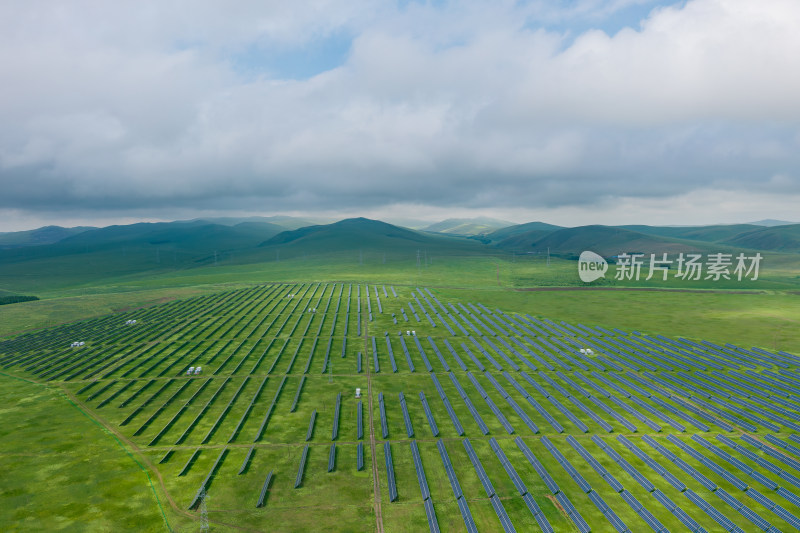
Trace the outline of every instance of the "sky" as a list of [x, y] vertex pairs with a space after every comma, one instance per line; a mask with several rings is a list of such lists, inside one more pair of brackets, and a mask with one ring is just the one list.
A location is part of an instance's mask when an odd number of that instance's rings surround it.
[[72, 226], [223, 216], [286, 214], [333, 218], [354, 217], [436, 220], [453, 217], [488, 216], [515, 222], [539, 220], [570, 226], [589, 224], [699, 224], [744, 222], [768, 218], [800, 221], [800, 6], [796, 0], [520, 0], [400, 1], [366, 0], [99, 1], [8, 0], [0, 5], [0, 231], [15, 231], [53, 224]]

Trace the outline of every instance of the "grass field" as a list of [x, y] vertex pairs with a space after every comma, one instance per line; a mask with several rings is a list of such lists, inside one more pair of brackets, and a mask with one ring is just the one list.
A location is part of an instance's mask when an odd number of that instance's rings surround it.
[[[633, 356], [686, 365], [691, 359], [670, 348], [657, 360], [651, 348], [623, 349], [615, 364], [610, 349], [581, 371], [558, 343], [571, 341], [544, 318], [588, 326], [594, 334], [571, 333], [577, 342], [627, 342], [633, 338], [681, 337], [798, 354], [800, 298], [789, 291], [770, 289], [737, 292], [611, 291], [520, 291], [513, 280], [528, 272], [550, 268], [567, 277], [569, 262], [499, 264], [485, 258], [436, 263], [427, 267], [387, 270], [380, 264], [357, 269], [333, 263], [313, 282], [248, 284], [261, 276], [287, 280], [309, 274], [298, 264], [260, 266], [244, 265], [52, 292], [52, 298], [0, 308], [4, 334], [29, 330], [0, 344], [6, 439], [0, 439], [0, 455], [12, 475], [0, 485], [0, 522], [18, 529], [189, 531], [199, 529], [199, 512], [188, 509], [206, 476], [211, 530], [292, 531], [419, 531], [429, 527], [410, 442], [417, 442], [436, 519], [442, 531], [464, 529], [464, 518], [436, 443], [441, 439], [478, 530], [499, 530], [498, 501], [518, 531], [536, 530], [538, 522], [490, 445], [494, 439], [555, 531], [577, 531], [560, 498], [566, 497], [595, 532], [609, 529], [610, 522], [547, 448], [545, 436], [630, 530], [650, 529], [644, 519], [567, 440], [571, 436], [665, 527], [679, 531], [686, 525], [599, 445], [608, 446], [709, 532], [721, 527], [686, 494], [698, 494], [746, 532], [755, 526], [721, 499], [722, 487], [782, 531], [795, 527], [681, 447], [685, 445], [730, 469], [734, 468], [689, 437], [698, 433], [747, 465], [757, 456], [800, 478], [800, 471], [741, 440], [741, 435], [775, 435], [789, 443], [800, 408], [790, 398], [767, 409], [743, 394], [732, 404], [711, 381], [693, 397], [680, 367], [654, 369], [681, 381], [679, 393], [651, 380]], [[761, 484], [737, 474], [796, 516], [800, 507], [769, 488], [774, 481], [793, 494], [800, 490], [771, 471], [760, 468]], [[646, 434], [715, 481], [713, 492], [642, 439]], [[719, 375], [738, 381], [733, 389], [752, 393], [728, 359], [689, 345], [682, 346], [701, 360], [722, 363]], [[682, 493], [618, 439], [623, 434], [690, 489]], [[669, 395], [644, 396], [631, 380], [613, 372], [614, 364]], [[515, 437], [541, 461], [562, 494], [556, 498]], [[490, 498], [464, 444], [468, 438], [497, 496]], [[390, 444], [398, 498], [390, 502], [384, 443]], [[263, 508], [255, 505], [268, 471], [274, 471]], [[745, 455], [718, 441], [717, 434], [727, 435], [751, 452]], [[358, 436], [356, 387], [362, 388], [363, 435]], [[753, 389], [762, 394], [791, 391], [765, 381]], [[435, 436], [418, 394], [423, 392], [439, 431]], [[304, 476], [294, 488], [304, 446], [309, 446]], [[498, 331], [512, 319], [530, 332]], [[460, 434], [442, 399], [446, 396], [465, 433]], [[337, 432], [333, 439], [336, 397], [343, 394]], [[387, 437], [383, 436], [378, 394], [384, 397]], [[429, 293], [414, 291], [426, 283], [441, 303], [423, 301]], [[403, 393], [413, 434], [409, 435], [398, 394]], [[767, 359], [753, 366], [757, 375], [781, 359]], [[364, 469], [356, 469], [357, 444], [363, 445]], [[610, 329], [643, 331], [646, 337], [629, 337]], [[327, 472], [332, 443], [337, 444], [333, 472]], [[186, 377], [185, 368], [201, 365], [201, 376]], [[687, 404], [695, 410], [688, 421], [668, 410], [687, 413]], [[592, 369], [612, 382], [614, 390], [591, 375]], [[698, 380], [714, 374], [687, 367]], [[531, 352], [551, 364], [552, 370], [533, 360]], [[306, 439], [313, 411], [317, 413], [310, 439]], [[417, 346], [406, 330], [415, 330], [423, 352]], [[522, 385], [520, 391], [494, 364]], [[69, 344], [80, 339], [87, 345], [73, 350]], [[375, 284], [382, 274], [394, 281]], [[441, 318], [442, 305], [454, 316]], [[575, 400], [554, 391], [571, 391]], [[474, 407], [486, 429], [472, 416]], [[596, 390], [577, 375], [593, 380]], [[448, 340], [459, 359], [443, 343]]]

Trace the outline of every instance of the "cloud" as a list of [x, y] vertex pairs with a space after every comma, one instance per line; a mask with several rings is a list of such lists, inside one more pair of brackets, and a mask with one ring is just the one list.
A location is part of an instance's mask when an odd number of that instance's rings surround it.
[[[683, 4], [656, 6], [640, 24], [609, 34], [597, 29], [571, 34], [569, 21], [603, 21], [643, 2], [586, 0], [558, 10], [549, 2], [446, 2], [441, 5], [383, 2], [237, 2], [223, 7], [216, 2], [115, 2], [113, 6], [87, 0], [54, 7], [48, 2], [7, 3], [0, 6], [0, 79], [4, 95], [0, 102], [0, 207], [28, 212], [65, 211], [136, 213], [176, 210], [357, 211], [396, 205], [425, 205], [432, 209], [535, 210], [550, 213], [596, 208], [613, 201], [672, 202], [678, 218], [684, 196], [711, 189], [747, 194], [763, 188], [779, 204], [800, 193], [800, 110], [795, 101], [800, 91], [799, 3], [789, 0], [691, 0]], [[286, 61], [302, 60], [307, 50], [325, 70], [287, 79]], [[323, 47], [333, 39], [340, 51], [326, 58]], [[551, 30], [555, 20], [568, 29]]]

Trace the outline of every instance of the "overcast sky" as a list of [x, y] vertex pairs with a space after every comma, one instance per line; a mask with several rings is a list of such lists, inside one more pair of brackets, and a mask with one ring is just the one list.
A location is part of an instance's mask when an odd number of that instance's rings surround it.
[[51, 223], [99, 225], [211, 215], [292, 214], [440, 219], [455, 216], [487, 215], [518, 222], [541, 220], [565, 225], [635, 223], [668, 224], [740, 222], [766, 218], [800, 220], [800, 5], [797, 0], [656, 0], [383, 1], [379, 0], [239, 1], [8, 0], [0, 3], [0, 231], [27, 229]]

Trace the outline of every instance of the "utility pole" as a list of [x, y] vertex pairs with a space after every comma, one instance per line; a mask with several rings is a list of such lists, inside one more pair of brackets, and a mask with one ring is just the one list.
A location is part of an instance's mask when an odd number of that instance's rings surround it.
[[208, 519], [207, 498], [208, 494], [204, 488], [201, 493], [200, 512], [200, 529], [201, 533], [206, 533], [210, 531]]

